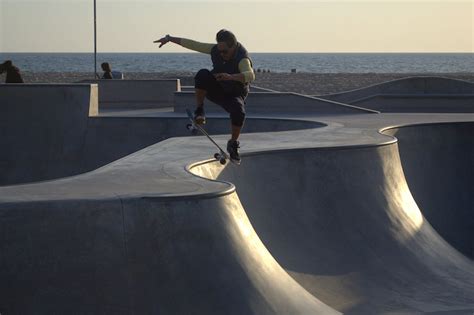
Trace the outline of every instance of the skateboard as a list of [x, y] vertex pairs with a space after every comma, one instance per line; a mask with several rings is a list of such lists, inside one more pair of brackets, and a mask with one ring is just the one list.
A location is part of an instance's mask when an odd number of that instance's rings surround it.
[[200, 132], [210, 140], [216, 147], [216, 148], [220, 151], [214, 154], [214, 158], [220, 162], [220, 164], [225, 165], [228, 159], [232, 164], [239, 165], [241, 164], [231, 159], [228, 153], [223, 150], [214, 140], [201, 125], [195, 123], [191, 110], [187, 109], [186, 108], [186, 112], [189, 119], [191, 123], [187, 124], [187, 129], [194, 135], [196, 135], [198, 131]]

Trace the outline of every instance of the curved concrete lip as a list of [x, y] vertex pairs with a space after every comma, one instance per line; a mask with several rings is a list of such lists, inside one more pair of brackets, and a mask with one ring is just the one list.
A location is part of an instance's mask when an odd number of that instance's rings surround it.
[[[178, 199], [183, 198], [206, 198], [231, 193], [236, 188], [230, 183], [205, 180], [192, 175], [188, 172], [195, 164], [212, 159], [215, 148], [205, 137], [183, 137], [167, 139], [88, 173], [61, 179], [28, 184], [0, 187], [0, 203], [54, 200], [136, 198]], [[261, 152], [313, 148], [329, 149], [336, 147], [345, 147], [378, 146], [392, 143], [397, 140], [379, 131], [392, 127], [404, 125], [474, 121], [474, 114], [452, 114], [446, 115], [432, 114], [412, 115], [414, 114], [347, 115], [327, 116], [323, 117], [309, 116], [302, 118], [301, 113], [291, 117], [277, 117], [287, 119], [298, 119], [326, 124], [326, 127], [303, 130], [246, 134], [241, 137], [243, 164], [246, 156]], [[227, 135], [218, 135], [213, 137], [223, 146], [227, 140]], [[275, 118], [268, 115], [268, 119]]]

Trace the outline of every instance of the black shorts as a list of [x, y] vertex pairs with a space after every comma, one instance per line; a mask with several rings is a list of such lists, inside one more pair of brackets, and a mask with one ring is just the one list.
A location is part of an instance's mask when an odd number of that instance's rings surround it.
[[238, 126], [243, 126], [245, 119], [245, 101], [247, 93], [241, 91], [241, 90], [232, 89], [227, 88], [220, 83], [208, 69], [202, 69], [195, 75], [195, 88], [207, 91], [206, 97], [211, 101], [222, 107], [226, 111], [229, 113], [233, 125]]

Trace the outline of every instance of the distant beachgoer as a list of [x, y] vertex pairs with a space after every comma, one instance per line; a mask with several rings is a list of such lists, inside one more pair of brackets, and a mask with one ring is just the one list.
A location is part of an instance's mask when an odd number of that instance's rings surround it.
[[245, 120], [245, 100], [249, 92], [249, 85], [255, 78], [251, 60], [246, 49], [237, 40], [235, 36], [232, 32], [223, 29], [218, 32], [216, 36], [216, 40], [217, 44], [211, 43], [203, 43], [184, 38], [174, 37], [167, 35], [153, 43], [160, 43], [160, 48], [168, 42], [172, 42], [192, 50], [203, 53], [210, 54], [213, 65], [213, 70], [202, 69], [198, 71], [195, 77], [195, 83], [196, 109], [194, 113], [194, 120], [199, 124], [205, 124], [204, 101], [206, 98], [220, 106], [230, 114], [232, 135], [227, 144], [227, 150], [232, 160], [239, 162], [241, 161], [238, 149], [240, 144], [238, 140]]
[[22, 76], [21, 76], [19, 68], [13, 65], [12, 61], [7, 59], [4, 63], [0, 64], [0, 74], [6, 72], [6, 78], [5, 83], [24, 83]]
[[118, 71], [112, 71], [111, 68], [110, 64], [107, 62], [105, 62], [101, 64], [101, 67], [104, 72], [102, 79], [123, 79], [123, 73], [122, 73]]

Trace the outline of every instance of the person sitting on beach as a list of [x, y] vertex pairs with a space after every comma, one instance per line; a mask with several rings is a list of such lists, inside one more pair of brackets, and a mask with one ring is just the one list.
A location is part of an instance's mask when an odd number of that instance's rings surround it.
[[240, 157], [238, 149], [240, 144], [238, 140], [245, 120], [245, 100], [249, 92], [249, 85], [255, 78], [251, 60], [247, 51], [242, 44], [238, 42], [234, 34], [228, 30], [222, 29], [216, 35], [216, 40], [217, 44], [211, 43], [203, 43], [184, 38], [175, 37], [168, 35], [158, 40], [153, 43], [160, 43], [160, 48], [167, 43], [170, 42], [180, 45], [188, 49], [203, 53], [210, 54], [213, 65], [213, 70], [202, 69], [198, 71], [195, 77], [195, 83], [196, 109], [194, 113], [194, 120], [199, 124], [205, 124], [204, 102], [205, 98], [217, 104], [230, 114], [231, 124], [231, 138], [226, 145], [231, 159], [239, 163]]
[[107, 62], [105, 62], [101, 64], [101, 67], [104, 72], [102, 79], [123, 79], [123, 75], [121, 72], [117, 71], [112, 71], [111, 68], [110, 64]]
[[1, 74], [6, 71], [6, 78], [5, 83], [24, 83], [22, 76], [21, 76], [19, 68], [13, 65], [12, 61], [7, 59], [4, 63], [0, 64], [0, 74]]

